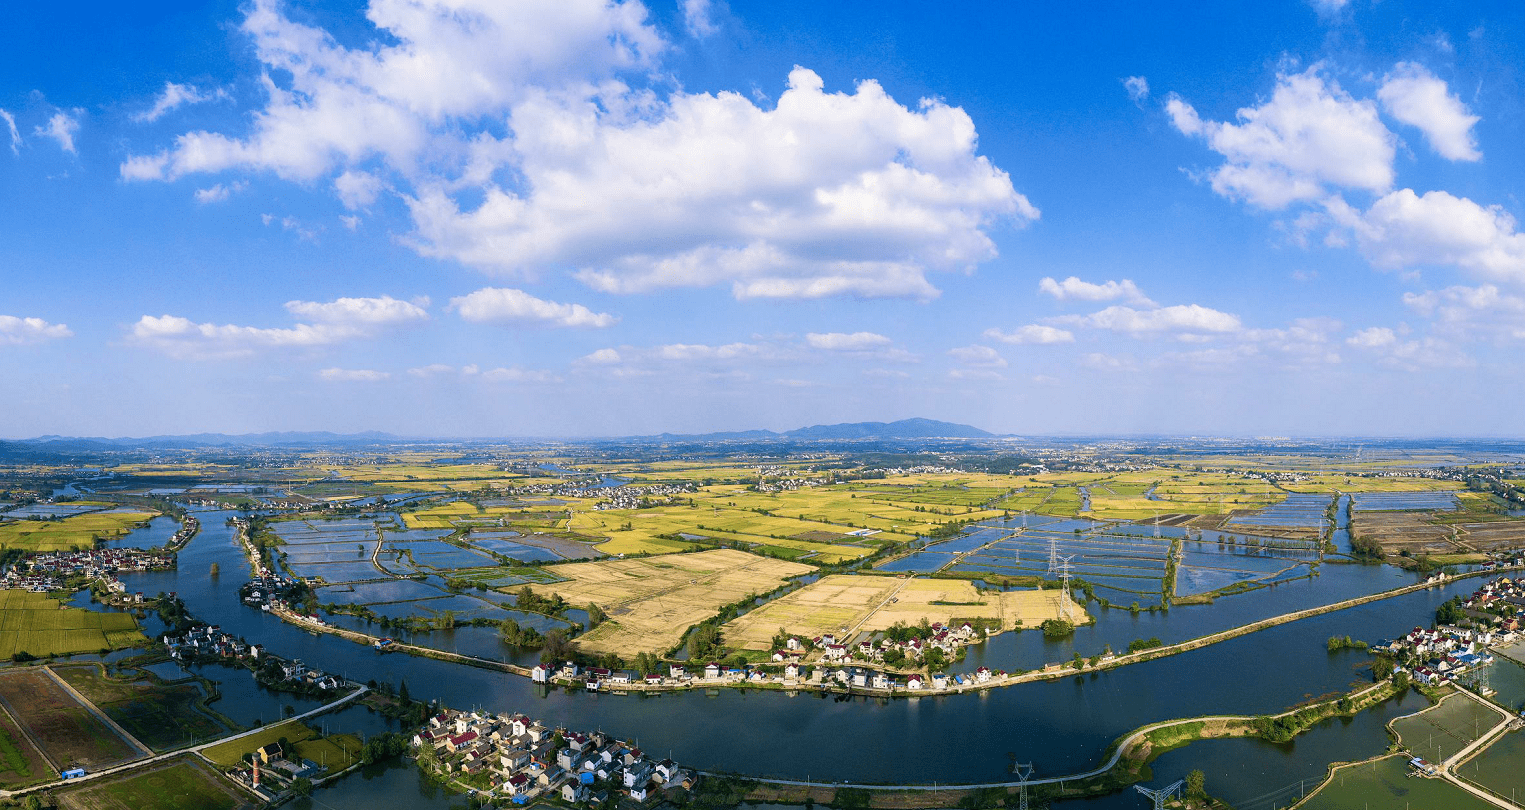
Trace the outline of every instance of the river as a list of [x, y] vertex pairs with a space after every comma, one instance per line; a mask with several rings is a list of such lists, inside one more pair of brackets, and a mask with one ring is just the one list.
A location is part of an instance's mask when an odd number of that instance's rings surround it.
[[[451, 706], [521, 712], [575, 729], [600, 729], [639, 741], [644, 748], [698, 768], [781, 777], [865, 781], [971, 782], [1006, 779], [1012, 755], [1035, 764], [1039, 775], [1060, 775], [1094, 768], [1110, 741], [1151, 721], [1201, 714], [1251, 714], [1277, 711], [1311, 697], [1345, 690], [1362, 679], [1366, 655], [1349, 651], [1327, 654], [1324, 643], [1332, 634], [1382, 639], [1432, 621], [1434, 608], [1454, 594], [1469, 593], [1481, 583], [1470, 580], [1285, 625], [1181, 655], [1085, 676], [956, 696], [839, 701], [818, 695], [736, 690], [697, 691], [645, 697], [548, 690], [518, 677], [398, 654], [381, 655], [368, 648], [330, 636], [309, 633], [240, 604], [235, 595], [248, 569], [223, 512], [202, 512], [202, 533], [181, 553], [179, 571], [125, 576], [134, 591], [176, 591], [195, 615], [281, 654], [359, 680], [407, 681], [413, 696], [436, 698]], [[1147, 618], [1163, 631], [1177, 620], [1191, 625], [1235, 604], [1231, 597], [1193, 614], [1179, 609]], [[998, 644], [983, 651], [987, 662], [1003, 654]], [[213, 580], [207, 573], [212, 562], [220, 563], [221, 576]]]

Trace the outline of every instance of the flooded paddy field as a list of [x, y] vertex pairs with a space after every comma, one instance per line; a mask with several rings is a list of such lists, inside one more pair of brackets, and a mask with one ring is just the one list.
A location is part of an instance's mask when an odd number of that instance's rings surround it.
[[1293, 494], [1289, 495], [1279, 503], [1261, 509], [1249, 515], [1236, 515], [1225, 522], [1225, 526], [1256, 526], [1324, 529], [1327, 525], [1326, 512], [1334, 496], [1322, 494]]

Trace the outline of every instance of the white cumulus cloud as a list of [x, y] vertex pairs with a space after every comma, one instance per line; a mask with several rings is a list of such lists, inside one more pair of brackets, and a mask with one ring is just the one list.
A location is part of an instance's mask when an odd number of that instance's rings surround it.
[[1130, 76], [1122, 80], [1125, 88], [1131, 100], [1137, 104], [1141, 103], [1149, 97], [1150, 93], [1150, 89], [1146, 77], [1140, 76]]
[[876, 333], [861, 331], [853, 333], [808, 333], [805, 337], [810, 348], [834, 351], [864, 351], [880, 349], [889, 346], [892, 342], [890, 338]]
[[66, 325], [50, 323], [40, 318], [0, 315], [0, 345], [29, 345], [72, 336], [72, 332]]
[[801, 67], [790, 72], [787, 89], [770, 108], [732, 91], [710, 94], [650, 87], [667, 45], [636, 0], [434, 0], [372, 0], [366, 13], [376, 36], [350, 47], [322, 29], [287, 19], [276, 0], [255, 0], [242, 26], [264, 68], [267, 99], [244, 136], [189, 131], [158, 152], [132, 155], [119, 166], [125, 180], [165, 180], [199, 172], [265, 171], [299, 182], [329, 178], [344, 205], [363, 208], [382, 187], [394, 190], [407, 204], [416, 228], [404, 241], [418, 251], [498, 273], [572, 272], [599, 291], [640, 292], [669, 287], [728, 286], [737, 298], [936, 297], [928, 271], [966, 271], [996, 255], [991, 228], [1034, 221], [1040, 213], [979, 150], [975, 126], [964, 110], [932, 98], [902, 105], [874, 81], [862, 81], [850, 92], [827, 92], [819, 75]]
[[1420, 196], [1411, 189], [1401, 189], [1379, 198], [1366, 212], [1359, 212], [1337, 197], [1325, 203], [1334, 220], [1354, 233], [1360, 251], [1373, 265], [1383, 269], [1396, 269], [1429, 265], [1453, 265], [1490, 279], [1525, 284], [1525, 235], [1518, 230], [1516, 220], [1500, 206], [1485, 206], [1444, 191], [1430, 191]]
[[1010, 331], [1004, 331], [997, 328], [987, 329], [983, 334], [989, 338], [1011, 344], [1026, 344], [1047, 345], [1074, 342], [1074, 335], [1070, 331], [1047, 325], [1029, 324]]
[[1391, 117], [1421, 130], [1433, 149], [1442, 156], [1452, 161], [1476, 161], [1482, 158], [1472, 128], [1479, 120], [1462, 101], [1449, 91], [1446, 82], [1436, 77], [1423, 66], [1412, 62], [1401, 62], [1385, 78], [1376, 95]]
[[1125, 306], [1113, 306], [1087, 316], [1066, 316], [1055, 320], [1132, 335], [1171, 333], [1199, 334], [1204, 333], [1233, 333], [1241, 328], [1240, 319], [1234, 315], [1194, 304], [1143, 309], [1136, 309]]
[[1330, 187], [1360, 189], [1381, 194], [1393, 186], [1396, 137], [1382, 124], [1374, 101], [1355, 99], [1321, 73], [1317, 64], [1302, 73], [1279, 76], [1270, 100], [1258, 106], [1239, 109], [1236, 123], [1204, 120], [1190, 104], [1174, 94], [1167, 102], [1167, 111], [1179, 132], [1202, 139], [1226, 161], [1209, 175], [1215, 192], [1268, 209], [1282, 209], [1291, 203], [1325, 197]]
[[988, 346], [975, 344], [967, 346], [954, 348], [948, 351], [949, 356], [966, 366], [977, 368], [1003, 368], [1008, 365], [1007, 361], [994, 349]]
[[518, 289], [489, 287], [478, 290], [464, 296], [451, 299], [450, 306], [466, 321], [506, 324], [518, 323], [568, 327], [588, 327], [601, 328], [614, 325], [619, 320], [611, 314], [594, 312], [584, 305], [552, 302], [540, 299]]
[[[373, 336], [387, 328], [425, 320], [428, 316], [421, 305], [384, 296], [380, 298], [341, 298], [331, 302], [290, 301], [285, 308], [291, 313], [310, 322], [272, 328], [198, 322], [175, 315], [143, 316], [129, 328], [128, 341], [134, 344], [155, 350], [174, 358], [196, 360], [245, 357], [264, 351], [314, 348]], [[425, 306], [428, 299], [420, 299]]]
[[1093, 302], [1119, 300], [1132, 304], [1152, 306], [1153, 302], [1145, 296], [1132, 280], [1126, 279], [1120, 281], [1108, 280], [1099, 284], [1084, 281], [1073, 275], [1060, 282], [1051, 277], [1042, 278], [1039, 283], [1039, 291], [1061, 301], [1074, 300]]
[[374, 382], [388, 380], [392, 376], [389, 372], [367, 369], [348, 369], [332, 367], [319, 370], [318, 375], [321, 379], [329, 381]]
[[297, 317], [318, 323], [367, 328], [428, 320], [426, 308], [430, 300], [426, 297], [410, 302], [384, 296], [371, 298], [355, 297], [343, 297], [330, 302], [290, 301], [284, 305], [288, 312]]

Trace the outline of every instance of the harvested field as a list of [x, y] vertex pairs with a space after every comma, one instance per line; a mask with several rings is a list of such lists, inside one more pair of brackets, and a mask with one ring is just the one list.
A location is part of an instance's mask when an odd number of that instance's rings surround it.
[[87, 783], [75, 789], [57, 792], [58, 807], [64, 810], [139, 810], [144, 807], [159, 810], [240, 810], [255, 806], [242, 791], [202, 762], [191, 756]]
[[201, 710], [200, 703], [204, 696], [199, 685], [192, 683], [169, 685], [157, 683], [145, 677], [127, 680], [106, 677], [98, 664], [51, 667], [53, 671], [135, 738], [156, 751], [165, 751], [199, 740], [204, 741], [231, 731], [226, 725]]
[[1380, 543], [1386, 553], [1398, 553], [1406, 549], [1414, 555], [1425, 554], [1450, 553], [1468, 550], [1453, 542], [1453, 527], [1436, 525], [1428, 522], [1428, 512], [1354, 512], [1350, 531], [1354, 537], [1371, 537]]
[[147, 639], [140, 633], [132, 616], [125, 613], [105, 613], [76, 608], [66, 608], [59, 602], [44, 595], [18, 590], [2, 590], [0, 594], [0, 658], [9, 659], [17, 652], [26, 652], [34, 656], [62, 655], [136, 646], [147, 643]]
[[783, 585], [787, 578], [811, 572], [811, 566], [761, 557], [735, 550], [726, 549], [648, 558], [575, 563], [545, 567], [567, 581], [542, 586], [545, 591], [559, 595], [575, 606], [598, 604], [610, 619], [579, 639], [583, 649], [596, 652], [612, 652], [628, 658], [640, 652], [661, 652], [677, 644], [689, 627], [715, 614], [721, 607], [752, 594], [765, 593]]
[[0, 702], [37, 744], [53, 765], [61, 770], [76, 766], [96, 770], [140, 758], [140, 752], [104, 723], [39, 668], [0, 672]]
[[1481, 523], [1466, 523], [1455, 526], [1461, 531], [1463, 542], [1481, 551], [1493, 551], [1525, 547], [1525, 521], [1510, 520]]
[[1027, 590], [979, 593], [969, 580], [910, 578], [859, 575], [831, 575], [727, 623], [722, 632], [730, 645], [751, 650], [768, 650], [780, 626], [792, 634], [813, 638], [828, 632], [845, 639], [856, 633], [885, 630], [898, 622], [913, 626], [925, 618], [930, 622], [947, 624], [970, 619], [999, 619], [1003, 631], [1022, 626], [1034, 627], [1044, 620], [1059, 617], [1058, 591]]

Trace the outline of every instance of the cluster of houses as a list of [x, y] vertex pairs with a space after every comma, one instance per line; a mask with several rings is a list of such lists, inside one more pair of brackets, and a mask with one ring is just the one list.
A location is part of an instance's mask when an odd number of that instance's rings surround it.
[[167, 545], [168, 547], [178, 549], [191, 539], [200, 529], [199, 519], [193, 515], [186, 515], [181, 522], [181, 526], [171, 538]]
[[849, 644], [830, 633], [814, 638], [808, 645], [802, 640], [791, 636], [786, 642], [785, 648], [773, 651], [772, 658], [773, 662], [798, 663], [803, 661], [812, 649], [820, 651], [817, 660], [830, 664], [857, 661], [881, 664], [890, 650], [899, 650], [908, 661], [920, 661], [929, 649], [938, 649], [950, 660], [956, 658], [960, 647], [985, 641], [985, 634], [967, 622], [952, 628], [939, 623], [933, 623], [928, 638], [912, 638], [899, 642], [882, 635]]
[[1466, 629], [1450, 626], [1441, 626], [1431, 630], [1416, 628], [1404, 636], [1386, 645], [1388, 650], [1397, 654], [1412, 656], [1414, 663], [1408, 670], [1415, 681], [1427, 685], [1438, 685], [1453, 681], [1470, 670], [1493, 662], [1494, 658], [1485, 651], [1489, 645], [1509, 640], [1513, 633], [1496, 633], [1490, 630]]
[[784, 665], [781, 671], [772, 671], [756, 666], [734, 666], [714, 663], [692, 668], [677, 664], [669, 665], [666, 673], [644, 675], [626, 670], [614, 670], [598, 667], [582, 667], [572, 661], [558, 667], [542, 664], [531, 669], [531, 679], [537, 683], [583, 684], [588, 691], [653, 690], [751, 684], [756, 685], [780, 685], [791, 688], [806, 687], [918, 692], [958, 689], [984, 684], [1001, 674], [982, 666], [969, 674], [936, 673], [928, 675], [914, 673], [902, 678], [885, 672], [862, 667], [807, 665], [791, 662]]
[[550, 728], [525, 716], [447, 710], [431, 718], [411, 739], [421, 767], [433, 767], [447, 780], [491, 797], [506, 798], [519, 805], [550, 798], [578, 806], [602, 806], [615, 794], [640, 803], [674, 799], [693, 789], [697, 776], [667, 759], [653, 760], [635, 746], [599, 732], [582, 733]]
[[294, 579], [270, 574], [266, 569], [262, 568], [262, 575], [251, 580], [240, 588], [240, 598], [244, 604], [269, 610], [272, 603], [282, 599], [285, 595], [296, 583]]
[[1495, 660], [1488, 652], [1490, 646], [1510, 643], [1525, 636], [1525, 582], [1505, 577], [1487, 583], [1462, 602], [1462, 609], [1472, 621], [1472, 626], [1439, 625], [1432, 629], [1416, 628], [1400, 638], [1379, 646], [1410, 664], [1408, 670], [1415, 681], [1429, 685], [1453, 682], [1461, 675]]
[[750, 488], [755, 491], [764, 493], [790, 491], [823, 485], [828, 482], [824, 479], [807, 477], [802, 471], [778, 465], [760, 465], [756, 468], [759, 480]]
[[596, 511], [609, 510], [629, 510], [668, 502], [681, 495], [693, 493], [696, 489], [692, 483], [666, 483], [637, 486], [626, 485], [591, 489], [575, 489], [558, 493], [564, 495], [579, 497], [598, 497], [603, 499], [592, 508]]
[[30, 556], [17, 567], [25, 566], [30, 573], [49, 574], [60, 577], [76, 575], [107, 579], [119, 572], [134, 572], [172, 570], [176, 567], [176, 556], [172, 553], [159, 553], [133, 548], [103, 548], [89, 550], [46, 552]]
[[289, 660], [267, 653], [262, 645], [246, 643], [243, 639], [222, 631], [218, 626], [202, 624], [178, 635], [166, 635], [161, 638], [173, 660], [183, 663], [212, 658], [258, 665], [268, 671], [273, 672], [278, 668], [281, 680], [294, 684], [301, 684], [325, 690], [339, 690], [347, 684], [345, 680], [319, 670], [307, 668], [300, 660]]
[[[26, 590], [41, 593], [62, 589], [65, 578], [82, 576], [101, 581], [112, 594], [125, 594], [126, 586], [114, 577], [119, 572], [133, 572], [171, 570], [176, 567], [176, 556], [171, 553], [156, 553], [133, 548], [106, 548], [89, 550], [48, 552], [31, 555], [23, 561], [8, 567], [0, 577], [0, 588]], [[140, 592], [127, 600], [140, 603], [144, 600]]]

